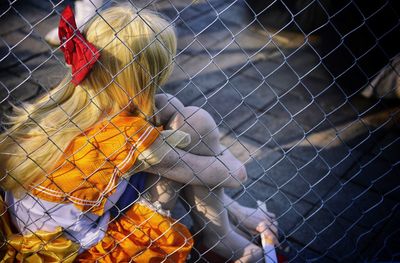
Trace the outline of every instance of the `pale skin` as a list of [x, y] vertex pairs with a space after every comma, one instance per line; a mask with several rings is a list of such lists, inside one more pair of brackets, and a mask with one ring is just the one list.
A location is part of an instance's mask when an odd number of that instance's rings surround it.
[[202, 239], [208, 241], [203, 243], [205, 247], [230, 260], [237, 262], [263, 262], [263, 252], [261, 248], [251, 242], [248, 235], [240, 230], [233, 227], [228, 214], [251, 233], [264, 232], [277, 244], [277, 225], [274, 214], [251, 208], [242, 206], [224, 193], [223, 187], [239, 187], [248, 178], [243, 164], [239, 161], [227, 150], [222, 147], [219, 142], [219, 132], [213, 118], [205, 111], [196, 107], [185, 107], [180, 101], [168, 94], [156, 95], [156, 107], [160, 110], [157, 114], [165, 129], [181, 130], [190, 134], [192, 142], [184, 149], [173, 149], [160, 163], [149, 168], [147, 172], [154, 174], [149, 176], [146, 184], [153, 201], [161, 202], [163, 209], [172, 210], [180, 193], [191, 208], [190, 212], [194, 223], [195, 235], [201, 235]]

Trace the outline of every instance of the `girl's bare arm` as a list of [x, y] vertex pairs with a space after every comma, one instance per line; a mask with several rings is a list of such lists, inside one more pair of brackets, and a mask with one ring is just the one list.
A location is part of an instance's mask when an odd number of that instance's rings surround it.
[[194, 185], [207, 185], [211, 187], [215, 186], [228, 187], [240, 187], [247, 178], [247, 174], [244, 165], [239, 161], [227, 150], [223, 151], [223, 154], [218, 156], [203, 156], [192, 154], [177, 148], [174, 148], [163, 158], [161, 162], [146, 169], [146, 171], [154, 174], [158, 174], [162, 176], [178, 182]]

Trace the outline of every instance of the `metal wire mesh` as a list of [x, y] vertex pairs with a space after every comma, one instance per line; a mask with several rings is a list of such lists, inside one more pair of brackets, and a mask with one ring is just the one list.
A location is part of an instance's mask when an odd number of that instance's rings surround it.
[[[138, 8], [139, 18], [142, 11], [150, 8], [166, 16], [176, 28], [178, 51], [174, 59], [174, 70], [166, 85], [159, 87], [159, 92], [172, 94], [186, 105], [193, 105], [208, 111], [214, 119], [221, 135], [220, 142], [246, 166], [248, 180], [235, 189], [225, 188], [227, 195], [242, 205], [257, 207], [257, 199], [266, 204], [269, 211], [275, 213], [279, 226], [279, 252], [287, 262], [326, 261], [399, 261], [399, 159], [397, 155], [399, 148], [399, 46], [395, 40], [400, 28], [398, 4], [393, 1], [379, 1], [372, 3], [352, 0], [334, 1], [323, 0], [269, 1], [234, 0], [226, 1], [203, 0], [199, 1], [145, 0], [126, 2]], [[49, 92], [63, 77], [67, 69], [60, 49], [47, 43], [43, 37], [58, 23], [60, 14], [66, 1], [5, 1], [0, 4], [0, 103], [2, 121], [6, 120], [5, 115], [12, 112], [10, 103], [21, 105]], [[218, 262], [196, 245], [208, 223], [204, 222], [198, 228], [191, 217], [197, 208], [182, 195], [172, 213], [172, 217], [190, 228], [196, 242], [189, 260], [193, 262]], [[230, 221], [240, 230], [252, 216], [251, 212], [244, 220]], [[101, 10], [115, 4], [104, 0], [93, 15], [98, 16]], [[175, 198], [189, 185], [190, 181], [173, 190]], [[217, 130], [212, 130], [199, 136], [208, 149], [212, 148], [203, 139]], [[204, 185], [212, 196], [217, 197], [215, 187]], [[255, 244], [261, 243], [256, 234], [248, 238]], [[215, 198], [228, 210], [231, 203]], [[11, 244], [4, 235], [2, 249]], [[217, 243], [207, 244], [209, 248], [218, 247]]]

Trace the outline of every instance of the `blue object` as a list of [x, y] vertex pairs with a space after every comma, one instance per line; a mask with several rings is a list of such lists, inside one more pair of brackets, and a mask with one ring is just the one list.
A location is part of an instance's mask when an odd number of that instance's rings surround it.
[[144, 190], [145, 186], [145, 181], [148, 173], [140, 172], [131, 176], [129, 180], [128, 184], [124, 192], [115, 205], [110, 209], [111, 215], [115, 218], [116, 218], [125, 212], [130, 206], [136, 202], [140, 195]]

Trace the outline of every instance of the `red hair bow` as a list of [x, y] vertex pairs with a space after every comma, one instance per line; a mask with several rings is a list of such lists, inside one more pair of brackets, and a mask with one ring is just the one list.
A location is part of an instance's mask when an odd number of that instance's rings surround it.
[[84, 79], [101, 55], [94, 45], [87, 41], [77, 28], [72, 8], [68, 5], [64, 10], [61, 15], [61, 19], [59, 25], [59, 32], [58, 32], [61, 44], [60, 48], [64, 54], [66, 63], [72, 66], [72, 81], [76, 86]]

